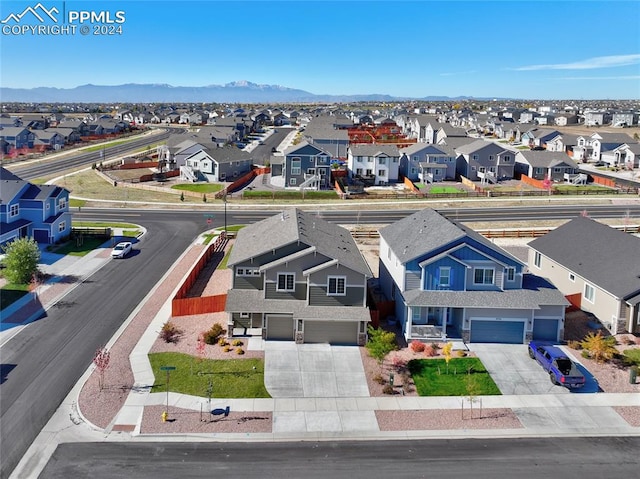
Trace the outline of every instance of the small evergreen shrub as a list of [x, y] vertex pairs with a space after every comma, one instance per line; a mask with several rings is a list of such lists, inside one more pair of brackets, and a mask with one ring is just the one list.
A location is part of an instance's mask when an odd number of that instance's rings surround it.
[[222, 347], [227, 345], [228, 343], [225, 337], [219, 337], [217, 343], [218, 345]]
[[437, 347], [434, 347], [434, 344], [428, 345], [430, 346], [425, 347], [424, 352], [425, 356], [430, 357], [434, 357], [438, 355], [438, 351]]
[[242, 340], [238, 339], [234, 339], [231, 343], [234, 347], [242, 346], [243, 344]]
[[236, 351], [236, 354], [241, 355], [243, 355], [245, 353], [243, 349], [241, 347], [237, 347], [235, 351]]
[[229, 346], [228, 344], [224, 346], [223, 349], [224, 352], [228, 352], [232, 349], [230, 345]]
[[383, 387], [383, 393], [389, 395], [393, 395], [394, 393], [394, 388], [389, 384], [388, 384]]
[[410, 344], [410, 347], [412, 351], [417, 353], [424, 352], [426, 347], [426, 345], [420, 341], [416, 340], [412, 340]]

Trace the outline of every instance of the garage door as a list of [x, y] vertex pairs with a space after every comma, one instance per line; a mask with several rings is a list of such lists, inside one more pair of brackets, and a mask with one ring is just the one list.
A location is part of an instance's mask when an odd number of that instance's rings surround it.
[[289, 316], [267, 315], [267, 339], [276, 340], [294, 340], [294, 327], [293, 318]]
[[44, 244], [48, 244], [49, 242], [49, 234], [48, 230], [36, 229], [33, 230], [34, 239], [36, 242]]
[[533, 335], [533, 339], [540, 340], [557, 341], [558, 337], [558, 319], [539, 319], [534, 319]]
[[358, 322], [319, 321], [305, 321], [304, 326], [304, 342], [309, 343], [351, 344], [357, 344]]
[[500, 321], [478, 320], [471, 320], [471, 327], [470, 341], [481, 343], [523, 343], [524, 333], [524, 322], [520, 321]]

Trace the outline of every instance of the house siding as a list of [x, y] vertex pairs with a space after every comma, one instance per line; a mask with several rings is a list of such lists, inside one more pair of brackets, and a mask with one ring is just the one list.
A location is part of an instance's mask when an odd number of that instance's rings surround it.
[[[423, 290], [443, 290], [463, 291], [465, 286], [466, 267], [458, 262], [450, 258], [443, 258], [443, 259], [429, 265], [425, 268], [425, 280]], [[441, 267], [450, 267], [450, 281], [449, 286], [443, 287], [439, 285]]]
[[306, 283], [296, 282], [295, 285], [295, 291], [289, 292], [276, 291], [277, 284], [274, 282], [267, 282], [265, 286], [265, 298], [268, 299], [300, 300], [306, 300], [307, 287]]
[[309, 305], [316, 306], [363, 306], [364, 287], [347, 286], [345, 296], [339, 296], [333, 295], [331, 296], [327, 295], [327, 286], [314, 285], [309, 287]]
[[234, 275], [233, 286], [231, 286], [235, 289], [242, 289], [261, 290], [263, 289], [264, 279], [262, 275], [258, 276], [240, 276]]

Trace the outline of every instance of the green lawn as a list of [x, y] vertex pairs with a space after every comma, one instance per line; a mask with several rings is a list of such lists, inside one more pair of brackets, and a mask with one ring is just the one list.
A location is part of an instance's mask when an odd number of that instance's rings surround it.
[[83, 148], [80, 151], [84, 153], [89, 152], [99, 151], [108, 148], [124, 144], [129, 143], [136, 140], [136, 138], [131, 138], [129, 139], [114, 141], [89, 147]]
[[0, 310], [4, 309], [19, 299], [27, 294], [29, 290], [29, 285], [6, 284], [5, 286], [0, 289]]
[[210, 379], [213, 387], [212, 397], [219, 398], [269, 398], [270, 396], [264, 385], [264, 362], [260, 359], [237, 359], [234, 347], [229, 353], [229, 359], [221, 360], [203, 360], [199, 362], [195, 357], [187, 354], [167, 352], [149, 354], [149, 359], [156, 379], [151, 392], [166, 392], [166, 371], [159, 370], [161, 366], [175, 366], [176, 370], [170, 372], [169, 383], [169, 391], [203, 397], [207, 397], [207, 389]]
[[173, 189], [193, 192], [205, 194], [210, 193], [215, 193], [223, 189], [223, 184], [202, 183], [197, 184], [178, 184], [171, 187]]
[[464, 194], [465, 192], [457, 188], [450, 186], [433, 186], [429, 191], [429, 193], [436, 194]]
[[613, 192], [611, 188], [604, 187], [595, 185], [554, 185], [554, 189], [560, 191], [573, 192], [596, 191], [606, 191]]
[[81, 245], [73, 239], [59, 245], [52, 245], [48, 247], [48, 251], [58, 254], [78, 256], [84, 256], [95, 249], [99, 247], [107, 241], [103, 238], [99, 238], [87, 236], [82, 239]]
[[138, 227], [138, 225], [130, 223], [116, 223], [108, 222], [110, 223], [100, 222], [76, 221], [73, 220], [72, 227], [79, 228], [113, 228], [134, 229]]
[[[420, 396], [462, 396], [469, 395], [470, 383], [475, 390], [473, 395], [501, 395], [500, 391], [478, 358], [452, 358], [447, 371], [446, 361], [442, 359], [415, 359], [408, 362], [408, 367]], [[471, 369], [471, 373], [467, 372]]]
[[308, 191], [303, 193], [299, 191], [243, 191], [243, 198], [250, 199], [282, 199], [286, 200], [299, 199], [340, 199], [334, 190], [329, 191]]

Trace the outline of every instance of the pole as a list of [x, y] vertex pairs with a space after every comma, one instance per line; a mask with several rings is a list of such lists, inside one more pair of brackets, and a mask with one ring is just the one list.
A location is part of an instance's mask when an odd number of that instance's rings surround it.
[[227, 229], [227, 195], [226, 190], [223, 198], [224, 204], [224, 229], [225, 235], [226, 237]]
[[166, 410], [168, 416], [169, 404], [169, 385], [170, 371], [168, 370], [165, 372], [167, 373], [167, 377], [166, 384], [167, 384], [166, 389]]

